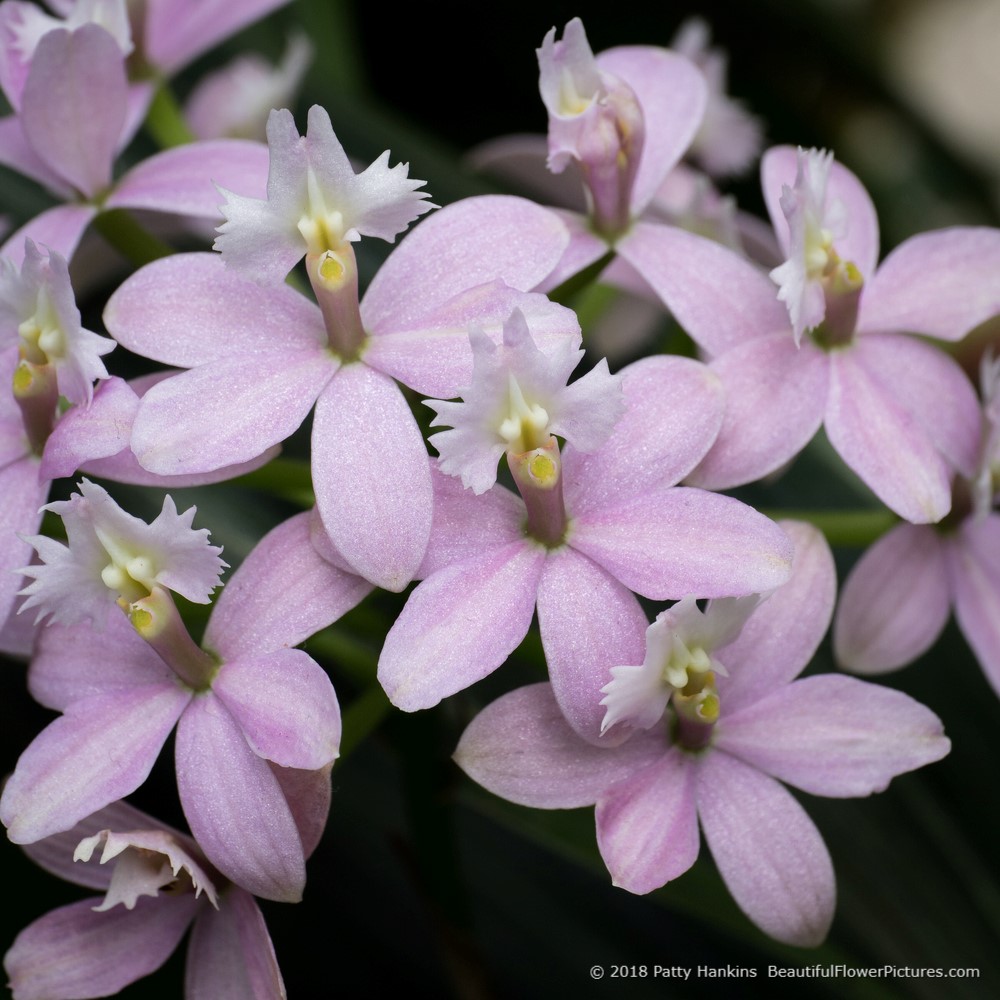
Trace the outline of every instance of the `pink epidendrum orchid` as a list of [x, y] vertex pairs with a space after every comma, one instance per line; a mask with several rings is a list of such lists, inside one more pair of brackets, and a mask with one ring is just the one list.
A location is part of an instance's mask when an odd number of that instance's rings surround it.
[[464, 485], [479, 495], [495, 485], [498, 459], [505, 453], [519, 486], [523, 478], [517, 472], [525, 470], [529, 481], [547, 488], [555, 486], [559, 468], [558, 447], [553, 435], [560, 435], [584, 453], [592, 451], [606, 440], [624, 409], [619, 376], [612, 376], [604, 359], [590, 373], [568, 385], [569, 377], [585, 354], [567, 337], [548, 356], [536, 347], [522, 311], [516, 309], [505, 323], [501, 348], [479, 330], [470, 334], [473, 356], [473, 377], [471, 385], [461, 393], [462, 402], [426, 401], [437, 414], [431, 425], [445, 424], [454, 428], [431, 436], [430, 441], [441, 455], [440, 468], [444, 473], [460, 476]]
[[[467, 728], [454, 759], [475, 780], [502, 798], [538, 808], [569, 808], [595, 804], [598, 846], [616, 884], [634, 893], [647, 893], [686, 872], [699, 854], [699, 826], [731, 895], [752, 921], [777, 940], [807, 948], [822, 943], [834, 914], [835, 886], [831, 860], [817, 829], [782, 782], [810, 793], [835, 797], [864, 796], [884, 789], [895, 776], [943, 758], [951, 748], [937, 716], [904, 694], [836, 675], [797, 678], [827, 629], [836, 590], [832, 557], [821, 535], [809, 526], [787, 522], [783, 526], [797, 545], [792, 578], [749, 614], [750, 603], [728, 605], [713, 624], [711, 608], [698, 622], [692, 601], [676, 606], [674, 635], [708, 640], [713, 632], [729, 676], [712, 677], [710, 697], [673, 698], [673, 710], [660, 726], [653, 724], [613, 747], [588, 744], [567, 724], [548, 684], [516, 689], [483, 710]], [[628, 708], [621, 709], [622, 667], [618, 667], [610, 688], [618, 715], [644, 725], [664, 708], [661, 689], [649, 688], [647, 707], [638, 688], [628, 691]], [[713, 671], [687, 668], [688, 686], [703, 686]], [[663, 635], [650, 634], [646, 657], [658, 658]]]

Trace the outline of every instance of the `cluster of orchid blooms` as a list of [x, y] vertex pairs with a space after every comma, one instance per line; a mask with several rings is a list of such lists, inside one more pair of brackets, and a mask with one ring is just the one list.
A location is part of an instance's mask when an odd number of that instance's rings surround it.
[[[838, 593], [830, 547], [815, 526], [771, 519], [722, 492], [781, 471], [824, 425], [832, 447], [901, 521], [864, 555], [841, 592], [833, 640], [845, 668], [871, 674], [909, 663], [934, 642], [952, 608], [992, 684], [1000, 688], [1000, 519], [991, 511], [1000, 452], [1000, 364], [984, 362], [982, 400], [954, 360], [929, 338], [954, 342], [1000, 310], [1000, 231], [960, 227], [913, 237], [879, 263], [876, 213], [860, 181], [828, 153], [774, 147], [762, 157], [763, 189], [774, 233], [721, 197], [710, 179], [747, 167], [760, 143], [755, 122], [724, 95], [724, 66], [695, 26], [673, 48], [621, 47], [593, 56], [579, 19], [537, 50], [550, 131], [545, 142], [503, 139], [479, 155], [496, 170], [565, 186], [560, 209], [511, 196], [478, 196], [433, 211], [403, 239], [360, 296], [355, 242], [395, 239], [436, 205], [389, 153], [357, 172], [321, 107], [311, 107], [304, 137], [287, 109], [269, 115], [266, 143], [216, 137], [169, 149], [115, 177], [113, 163], [144, 118], [156, 82], [276, 3], [59, 1], [55, 18], [22, 1], [0, 4], [0, 82], [14, 111], [0, 122], [0, 158], [65, 200], [8, 237], [0, 255], [0, 488], [2, 648], [31, 657], [28, 684], [35, 699], [61, 714], [24, 751], [0, 798], [7, 835], [49, 871], [106, 894], [53, 912], [23, 930], [4, 960], [16, 999], [105, 996], [159, 967], [191, 925], [185, 991], [192, 997], [282, 997], [285, 990], [255, 897], [295, 902], [326, 820], [341, 728], [338, 701], [326, 672], [299, 647], [379, 587], [398, 592], [419, 580], [383, 642], [377, 677], [394, 706], [409, 712], [429, 708], [501, 667], [538, 617], [549, 680], [509, 692], [472, 719], [454, 757], [470, 777], [501, 797], [539, 809], [595, 805], [598, 846], [616, 885], [644, 894], [683, 874], [698, 857], [700, 830], [735, 901], [771, 937], [806, 947], [824, 940], [836, 904], [833, 866], [817, 829], [784, 785], [830, 797], [864, 796], [949, 752], [939, 718], [905, 694], [842, 674], [798, 678], [828, 630]], [[208, 604], [225, 568], [219, 549], [168, 496], [152, 524], [125, 513], [95, 478], [165, 489], [219, 482], [267, 464], [310, 413], [314, 505], [266, 534], [222, 589], [199, 644], [171, 596]], [[111, 339], [82, 329], [69, 269], [87, 226], [117, 208], [220, 222], [213, 250], [167, 255], [136, 270], [112, 294], [102, 317]], [[598, 275], [626, 295], [662, 304], [696, 344], [702, 358], [652, 355], [612, 373], [606, 360], [574, 379], [585, 341], [565, 293]], [[190, 834], [177, 831], [121, 801], [141, 785], [174, 730], [177, 786]], [[165, 367], [130, 383], [109, 373], [103, 360], [116, 344]], [[403, 386], [433, 409], [432, 458]], [[230, 97], [218, 80], [200, 104], [206, 122]], [[51, 480], [76, 475], [72, 497], [45, 505]], [[38, 533], [43, 510], [61, 517], [66, 541]], [[303, 259], [311, 295], [289, 275]]]

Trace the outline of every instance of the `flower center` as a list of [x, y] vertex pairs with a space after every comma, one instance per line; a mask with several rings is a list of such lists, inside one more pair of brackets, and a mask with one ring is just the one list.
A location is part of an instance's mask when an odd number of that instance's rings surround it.
[[306, 242], [308, 254], [320, 255], [328, 251], [336, 251], [344, 242], [346, 227], [342, 212], [328, 207], [315, 173], [310, 166], [307, 170], [308, 211], [299, 218], [297, 227]]
[[508, 375], [508, 396], [507, 415], [502, 419], [498, 429], [500, 436], [508, 443], [508, 450], [519, 455], [545, 447], [550, 437], [548, 429], [549, 414], [540, 404], [527, 402], [516, 378], [512, 373]]

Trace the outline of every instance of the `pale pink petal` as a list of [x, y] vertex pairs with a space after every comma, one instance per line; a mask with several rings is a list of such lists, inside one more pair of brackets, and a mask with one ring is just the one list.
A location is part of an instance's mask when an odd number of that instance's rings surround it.
[[944, 542], [932, 527], [901, 524], [876, 541], [862, 556], [844, 583], [834, 625], [834, 646], [838, 662], [848, 669], [862, 674], [876, 674], [908, 664], [929, 649], [943, 629], [950, 613], [951, 599]]
[[741, 909], [763, 931], [779, 941], [801, 947], [815, 947], [824, 941], [834, 914], [836, 889], [831, 859], [818, 830], [795, 799], [778, 782], [724, 753], [712, 753], [702, 758], [697, 777], [697, 799], [699, 816], [706, 841], [726, 886]]
[[107, 200], [107, 206], [158, 211], [221, 221], [223, 217], [220, 206], [227, 200], [219, 191], [219, 186], [240, 195], [261, 198], [265, 195], [268, 167], [268, 149], [263, 143], [232, 139], [222, 139], [194, 143], [166, 150], [141, 162], [119, 180]]
[[810, 525], [799, 522], [781, 521], [780, 526], [795, 545], [791, 579], [760, 604], [744, 625], [736, 639], [715, 653], [729, 667], [729, 676], [718, 680], [720, 698], [726, 714], [734, 712], [793, 680], [811, 660], [829, 625], [836, 596], [836, 573], [830, 548], [821, 532]]
[[872, 371], [864, 355], [850, 349], [829, 354], [831, 377], [826, 416], [826, 429], [831, 443], [844, 460], [888, 507], [905, 519], [915, 523], [937, 522], [948, 512], [951, 504], [950, 485], [951, 473], [923, 424], [896, 400], [896, 396], [883, 379], [893, 375], [882, 376]]
[[307, 771], [284, 767], [269, 762], [272, 772], [276, 778], [287, 802], [302, 841], [304, 856], [308, 859], [318, 846], [326, 826], [332, 798], [331, 764], [316, 770]]
[[614, 749], [597, 748], [580, 739], [565, 720], [548, 684], [534, 684], [511, 691], [482, 710], [465, 729], [453, 758], [466, 773], [486, 789], [510, 801], [536, 808], [572, 808], [594, 804], [606, 788], [662, 756], [664, 749], [661, 741], [640, 737]]
[[648, 46], [626, 46], [604, 51], [596, 59], [601, 71], [613, 74], [628, 84], [635, 94], [642, 109], [645, 131], [639, 166], [633, 185], [630, 203], [631, 213], [636, 217], [647, 207], [666, 175], [685, 153], [702, 123], [708, 96], [703, 76], [689, 60], [669, 50]]
[[546, 551], [524, 540], [439, 570], [417, 586], [387, 636], [378, 665], [378, 677], [392, 703], [406, 712], [431, 707], [441, 700], [483, 678], [502, 664], [522, 639], [530, 626], [539, 580], [546, 556]]
[[223, 40], [284, 4], [288, 0], [242, 0], [237, 5], [228, 0], [153, 0], [147, 4], [144, 35], [145, 51], [151, 63], [164, 74], [171, 74]]
[[415, 228], [385, 262], [371, 283], [362, 303], [362, 316], [366, 329], [374, 335], [413, 328], [413, 320], [473, 287], [498, 280], [520, 291], [533, 290], [555, 266], [568, 243], [568, 232], [555, 214], [526, 200], [509, 196], [485, 196], [465, 199], [439, 211]]
[[107, 912], [95, 912], [93, 908], [100, 900], [88, 899], [54, 910], [32, 923], [19, 934], [3, 961], [16, 1000], [49, 1000], [54, 997], [95, 997], [112, 995], [159, 968], [177, 947], [199, 905], [192, 894], [151, 898], [141, 899], [133, 911], [118, 906]]
[[189, 368], [212, 361], [223, 361], [246, 355], [321, 350], [328, 342], [320, 311], [303, 295], [284, 285], [265, 288], [226, 268], [218, 254], [195, 253], [173, 255], [145, 266], [125, 281], [109, 299], [103, 318], [108, 331], [124, 348], [167, 365]]
[[92, 206], [85, 204], [66, 204], [53, 207], [35, 217], [15, 232], [0, 248], [0, 257], [6, 257], [19, 267], [23, 264], [26, 239], [30, 239], [39, 245], [44, 246], [70, 260], [73, 256], [84, 232], [98, 211]]
[[688, 488], [675, 487], [643, 493], [574, 518], [568, 544], [586, 554], [624, 584], [641, 595], [658, 600], [679, 599], [691, 593], [707, 598], [757, 593], [777, 587], [787, 580], [791, 563], [791, 545], [777, 524], [733, 498]]
[[699, 852], [698, 825], [695, 798], [696, 758], [674, 748], [666, 750], [661, 738], [661, 758], [611, 786], [599, 797], [595, 814], [599, 849], [615, 884], [633, 893], [644, 894], [658, 888], [687, 871], [694, 864]]
[[[71, 198], [75, 196], [73, 189], [66, 181], [51, 169], [32, 147], [25, 136], [21, 118], [13, 113], [0, 119], [0, 164], [5, 166], [36, 181], [61, 198]], [[23, 235], [19, 240], [23, 250]], [[1, 256], [9, 256], [5, 249]], [[15, 262], [20, 265], [20, 260]]]
[[0, 535], [0, 620], [5, 620], [13, 608], [21, 606], [15, 596], [28, 581], [18, 571], [30, 562], [32, 555], [32, 545], [20, 535], [33, 535], [38, 529], [41, 519], [41, 508], [47, 497], [50, 484], [47, 479], [40, 479], [38, 460], [33, 456], [29, 455], [11, 462], [0, 469]]
[[426, 550], [431, 527], [433, 497], [426, 449], [419, 429], [401, 391], [391, 379], [364, 365], [356, 364], [343, 367], [317, 399], [312, 438], [312, 468], [317, 507], [334, 546], [359, 575], [381, 587], [398, 592], [414, 578]]
[[646, 616], [637, 599], [624, 587], [586, 557], [565, 546], [548, 557], [539, 583], [537, 600], [540, 631], [554, 693], [566, 719], [580, 736], [592, 743], [611, 747], [631, 735], [627, 726], [609, 730], [608, 735], [600, 738], [605, 709], [601, 702], [601, 688], [610, 681], [612, 666], [642, 662], [645, 650]]
[[972, 383], [956, 361], [938, 348], [914, 337], [889, 334], [871, 334], [858, 338], [853, 349], [859, 362], [892, 393], [895, 401], [923, 429], [935, 447], [952, 466], [968, 478], [974, 477], [980, 457], [980, 437], [981, 409]]
[[310, 542], [310, 512], [303, 512], [274, 528], [253, 549], [220, 593], [205, 633], [204, 645], [227, 660], [255, 653], [264, 653], [285, 646], [295, 646], [335, 621], [371, 591], [372, 585], [356, 575], [344, 572], [322, 558]]
[[187, 950], [184, 990], [185, 1000], [285, 1000], [286, 994], [272, 943], [259, 907], [250, 894], [236, 886], [231, 886], [222, 895], [218, 909], [202, 907], [194, 924]]
[[473, 365], [469, 339], [470, 330], [480, 330], [497, 343], [501, 342], [503, 323], [516, 308], [523, 312], [538, 347], [548, 353], [568, 341], [577, 346], [580, 340], [578, 319], [571, 310], [550, 301], [541, 294], [520, 292], [498, 280], [471, 288], [425, 314], [414, 318], [411, 326], [382, 332], [370, 339], [365, 349], [364, 362], [428, 396], [443, 399], [454, 397], [471, 382]]
[[713, 357], [752, 338], [785, 331], [791, 336], [787, 311], [777, 297], [777, 290], [768, 277], [739, 255], [717, 243], [676, 228], [638, 222], [629, 234], [619, 242], [618, 251], [635, 268], [657, 293], [690, 336]]
[[215, 361], [161, 382], [144, 396], [133, 427], [132, 448], [142, 467], [160, 475], [190, 475], [252, 460], [296, 430], [308, 413], [321, 390], [335, 372], [336, 360], [317, 351], [300, 350]]
[[125, 119], [127, 90], [123, 57], [116, 41], [105, 29], [95, 24], [89, 24], [73, 32], [58, 30], [47, 33], [38, 44], [22, 97], [21, 119], [27, 139], [47, 165], [86, 196], [93, 197], [110, 183], [112, 164]]
[[715, 747], [733, 755], [756, 768], [809, 793], [833, 797], [859, 797], [885, 790], [892, 778], [943, 758], [951, 749], [940, 720], [934, 713], [902, 692], [841, 675], [812, 676], [781, 687], [734, 715], [727, 714], [716, 732]]
[[67, 828], [106, 805], [131, 793], [144, 782], [163, 744], [189, 700], [191, 693], [170, 682], [83, 699], [70, 705], [65, 714], [45, 728], [21, 756], [0, 800], [0, 817], [8, 829], [8, 835], [14, 843], [30, 842]]
[[[76, 702], [98, 696], [110, 695], [116, 692], [136, 692], [152, 685], [167, 686], [176, 682], [176, 676], [147, 642], [141, 639], [126, 617], [116, 609], [109, 617], [104, 631], [98, 632], [86, 624], [70, 626], [47, 626], [40, 633], [28, 677], [29, 690], [34, 698], [47, 707], [57, 711], [66, 711]], [[109, 658], [108, 647], [113, 647], [115, 655]]]
[[752, 339], [716, 358], [711, 365], [712, 371], [721, 381], [726, 404], [724, 420], [716, 442], [703, 461], [687, 479], [691, 484], [710, 489], [724, 489], [754, 481], [780, 468], [800, 452], [813, 437], [823, 421], [829, 381], [827, 356], [807, 339], [798, 347], [787, 331]]
[[1000, 231], [991, 228], [956, 227], [916, 235], [891, 252], [863, 292], [858, 323], [858, 332], [881, 331], [907, 331], [954, 341], [964, 336], [969, 330], [1000, 312]]
[[180, 800], [193, 835], [209, 860], [223, 875], [259, 897], [287, 902], [300, 900], [305, 877], [302, 843], [284, 795], [267, 762], [253, 753], [236, 722], [220, 701], [210, 693], [193, 700], [178, 724], [175, 750]]
[[502, 487], [490, 490], [479, 496], [463, 487], [460, 480], [440, 472], [435, 461], [431, 461], [431, 476], [434, 493], [431, 535], [426, 554], [417, 575], [420, 580], [449, 565], [472, 557], [490, 548], [505, 546], [523, 538], [526, 514], [523, 502], [516, 494]]
[[281, 766], [305, 770], [317, 770], [332, 762], [339, 754], [341, 727], [340, 709], [329, 677], [304, 651], [295, 649], [279, 649], [267, 653], [243, 657], [225, 663], [213, 680], [212, 689], [236, 720], [254, 753]]
[[722, 420], [723, 400], [719, 381], [706, 366], [689, 359], [663, 356], [641, 360], [622, 370], [622, 391], [627, 409], [602, 447], [588, 456], [568, 446], [563, 453], [564, 497], [572, 517], [619, 501], [624, 497], [677, 483], [702, 459], [716, 437]]
[[992, 687], [1000, 694], [1000, 564], [1000, 516], [993, 514], [981, 521], [966, 520], [960, 528], [958, 537], [948, 548], [950, 578], [955, 604], [955, 614], [962, 631], [977, 657]]
[[[826, 205], [829, 210], [839, 202], [844, 224], [844, 235], [835, 234], [834, 249], [843, 261], [855, 264], [866, 281], [871, 280], [877, 264], [879, 248], [879, 235], [877, 215], [870, 196], [856, 176], [834, 159], [830, 166], [826, 187]], [[790, 248], [788, 223], [779, 202], [785, 185], [791, 188], [795, 183], [800, 150], [790, 146], [779, 146], [766, 151], [761, 162], [762, 187], [766, 204], [776, 233], [786, 254]]]

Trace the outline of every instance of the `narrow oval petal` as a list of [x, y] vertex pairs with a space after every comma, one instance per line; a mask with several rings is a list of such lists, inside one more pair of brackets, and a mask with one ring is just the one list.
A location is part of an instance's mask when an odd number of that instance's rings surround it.
[[[62, 198], [72, 198], [75, 194], [71, 186], [48, 166], [32, 147], [25, 136], [21, 118], [15, 114], [8, 114], [0, 119], [0, 164], [11, 168], [17, 172], [31, 178]], [[6, 246], [0, 256], [8, 256]], [[18, 259], [16, 263], [19, 268], [22, 260]], [[19, 241], [23, 248], [23, 236]]]
[[300, 900], [305, 880], [303, 849], [294, 820], [279, 785], [266, 761], [252, 752], [239, 726], [219, 699], [209, 694], [194, 699], [178, 725], [175, 747], [179, 796], [192, 833], [211, 863], [228, 878], [255, 895], [288, 903]]
[[604, 51], [595, 59], [599, 68], [620, 78], [633, 90], [641, 106], [645, 128], [642, 150], [630, 200], [631, 213], [637, 217], [650, 202], [667, 174], [686, 152], [702, 123], [707, 101], [705, 79], [691, 61], [667, 49], [650, 46], [623, 46]]
[[31, 543], [18, 536], [35, 534], [41, 521], [41, 508], [48, 495], [50, 482], [39, 477], [39, 463], [33, 455], [27, 455], [0, 468], [0, 494], [3, 498], [0, 508], [0, 623], [20, 604], [16, 596], [28, 580], [16, 571], [30, 563], [33, 551]]
[[171, 682], [78, 700], [37, 736], [21, 756], [0, 800], [0, 818], [8, 828], [8, 837], [16, 843], [28, 843], [69, 828], [84, 817], [136, 790], [145, 780], [165, 740], [187, 704], [191, 694]]
[[696, 790], [699, 817], [706, 840], [725, 884], [741, 909], [760, 929], [781, 942], [802, 947], [815, 947], [824, 941], [834, 914], [836, 891], [834, 873], [829, 854], [819, 832], [797, 801], [777, 781], [722, 752], [705, 755], [698, 770]]
[[490, 548], [498, 548], [523, 539], [526, 513], [523, 501], [513, 492], [502, 487], [491, 489], [478, 496], [463, 486], [460, 479], [440, 472], [437, 461], [430, 462], [432, 484], [434, 492], [432, 529], [427, 551], [416, 577], [422, 579], [451, 564], [471, 558]]
[[236, 886], [231, 886], [222, 894], [218, 910], [203, 906], [194, 924], [187, 951], [184, 990], [185, 1000], [285, 1000], [286, 994], [271, 940], [261, 912], [253, 896]]
[[627, 727], [611, 728], [603, 739], [600, 730], [607, 709], [602, 704], [602, 689], [611, 679], [611, 668], [617, 665], [642, 663], [645, 653], [645, 635], [648, 623], [645, 613], [633, 594], [585, 556], [567, 547], [552, 553], [547, 560], [538, 587], [537, 606], [540, 631], [554, 694], [568, 722], [581, 737], [592, 743], [604, 746], [614, 746], [631, 735]]
[[950, 612], [951, 601], [945, 547], [940, 536], [931, 527], [901, 524], [876, 541], [864, 554], [844, 583], [834, 625], [834, 647], [838, 662], [848, 669], [862, 674], [876, 674], [908, 664], [929, 649], [943, 629]]
[[319, 309], [304, 296], [283, 284], [265, 288], [227, 268], [218, 254], [192, 253], [173, 255], [148, 264], [125, 281], [109, 299], [102, 318], [110, 334], [129, 351], [168, 365], [190, 368], [213, 361], [223, 361], [243, 356], [290, 351], [321, 350], [328, 340]]
[[753, 767], [812, 794], [834, 797], [865, 796], [885, 790], [892, 778], [940, 759], [950, 751], [950, 741], [944, 736], [942, 723], [934, 713], [902, 692], [841, 675], [822, 675], [805, 678], [784, 686], [732, 716], [727, 715], [717, 732], [716, 747], [737, 757]]
[[659, 759], [615, 784], [600, 796], [595, 813], [599, 848], [615, 884], [633, 893], [644, 894], [658, 888], [687, 871], [696, 861], [699, 851], [698, 824], [695, 797], [695, 758], [675, 748], [665, 752], [662, 743]]
[[158, 969], [175, 950], [200, 904], [191, 894], [139, 899], [133, 911], [119, 906], [104, 912], [94, 912], [100, 898], [86, 899], [50, 912], [23, 930], [5, 956], [4, 965], [16, 1000], [49, 1000], [53, 997], [96, 997], [116, 994], [130, 984]]
[[620, 240], [617, 250], [650, 285], [693, 339], [713, 357], [752, 338], [784, 331], [791, 333], [787, 311], [777, 297], [777, 290], [768, 277], [739, 255], [717, 243], [676, 228], [648, 223], [637, 223], [629, 234]]
[[597, 748], [580, 739], [567, 723], [548, 684], [534, 684], [517, 689], [492, 702], [475, 717], [463, 733], [454, 755], [455, 762], [474, 780], [488, 790], [509, 801], [537, 808], [572, 808], [594, 804], [605, 789], [659, 758], [665, 752], [661, 741], [638, 737], [615, 749]]
[[[588, 216], [561, 209], [551, 209], [552, 214], [563, 222], [569, 232], [569, 242], [557, 265], [546, 277], [535, 286], [537, 290], [548, 294], [565, 282], [599, 260], [611, 251], [606, 238], [593, 233]], [[566, 179], [565, 172], [559, 179]]]
[[1000, 230], [983, 227], [956, 227], [916, 235], [900, 245], [888, 255], [863, 292], [858, 321], [858, 331], [905, 331], [956, 341], [974, 327], [1000, 312]]
[[335, 360], [318, 352], [298, 351], [215, 361], [172, 377], [156, 385], [143, 397], [133, 428], [131, 446], [141, 466], [158, 475], [191, 475], [253, 460], [296, 430], [308, 413], [321, 390], [335, 372]]
[[45, 163], [87, 197], [97, 195], [111, 180], [111, 168], [126, 115], [127, 87], [123, 56], [115, 39], [104, 28], [92, 23], [71, 32], [59, 29], [46, 33], [37, 46], [22, 96], [21, 118], [26, 137]]
[[[841, 259], [856, 265], [867, 282], [872, 278], [878, 261], [879, 245], [878, 220], [874, 205], [867, 191], [855, 175], [835, 159], [830, 166], [826, 188], [826, 205], [828, 210], [840, 201], [845, 231], [843, 235], [835, 239], [834, 248]], [[779, 146], [766, 151], [761, 162], [762, 189], [772, 223], [785, 254], [789, 251], [789, 227], [780, 203], [784, 185], [792, 187], [796, 179], [799, 150], [791, 146]]]
[[950, 471], [921, 422], [897, 402], [894, 392], [887, 387], [882, 375], [872, 370], [865, 355], [849, 349], [830, 353], [831, 380], [826, 413], [826, 428], [831, 443], [844, 460], [888, 507], [911, 523], [932, 523], [941, 519], [951, 508]]
[[715, 653], [729, 670], [729, 676], [718, 681], [723, 710], [727, 715], [791, 682], [808, 664], [826, 633], [831, 618], [836, 597], [836, 572], [830, 548], [820, 530], [802, 522], [783, 521], [778, 524], [795, 545], [791, 578], [759, 605], [744, 625], [734, 641]]
[[279, 766], [271, 763], [271, 770], [281, 787], [302, 841], [304, 854], [307, 860], [317, 848], [324, 832], [332, 800], [331, 765], [312, 771], [307, 771]]
[[780, 528], [766, 517], [733, 498], [675, 486], [624, 499], [573, 519], [568, 542], [576, 549], [582, 551], [637, 594], [657, 600], [677, 600], [691, 593], [703, 597], [738, 596], [770, 590], [788, 580], [792, 556], [791, 544]]
[[110, 208], [142, 209], [221, 221], [223, 217], [220, 207], [227, 199], [219, 192], [219, 186], [238, 195], [256, 198], [265, 198], [269, 161], [267, 146], [261, 143], [234, 139], [220, 139], [203, 142], [196, 142], [163, 151], [139, 163], [119, 180], [105, 203]]
[[688, 478], [690, 484], [709, 489], [726, 489], [756, 480], [780, 468], [797, 455], [812, 439], [823, 420], [829, 379], [827, 361], [823, 353], [807, 341], [798, 347], [786, 331], [778, 334], [756, 338], [727, 352], [712, 362], [711, 369], [721, 381], [725, 398], [725, 415], [718, 437], [707, 456]]
[[441, 700], [483, 678], [502, 664], [522, 639], [530, 626], [539, 580], [547, 551], [523, 540], [437, 571], [422, 582], [411, 594], [404, 609], [388, 633], [379, 659], [378, 678], [393, 705], [407, 712], [431, 707]]
[[227, 661], [249, 654], [270, 652], [283, 646], [295, 646], [338, 619], [372, 590], [372, 585], [356, 575], [337, 568], [322, 558], [310, 542], [310, 512], [303, 512], [284, 522], [266, 535], [250, 553], [220, 593], [205, 633], [205, 645]]
[[720, 383], [708, 367], [689, 359], [665, 356], [643, 359], [621, 370], [625, 410], [606, 442], [592, 454], [584, 454], [568, 445], [563, 452], [564, 497], [571, 516], [576, 516], [633, 495], [676, 484], [696, 466], [710, 448], [721, 425], [724, 402]]
[[268, 653], [242, 657], [224, 664], [213, 681], [212, 690], [228, 709], [240, 727], [254, 753], [281, 766], [307, 770], [318, 770], [338, 757], [341, 731], [340, 708], [328, 675], [303, 650], [279, 649]]
[[956, 617], [964, 635], [975, 653], [992, 687], [1000, 694], [1000, 570], [1000, 516], [993, 514], [981, 521], [966, 520], [947, 550], [952, 592], [954, 596]]
[[312, 435], [312, 471], [317, 506], [325, 528], [338, 552], [359, 575], [385, 589], [399, 592], [414, 578], [426, 551], [431, 528], [433, 497], [425, 442], [402, 393], [392, 380], [364, 364], [346, 365], [321, 393], [317, 402]]
[[524, 199], [508, 196], [483, 196], [465, 199], [438, 211], [417, 226], [383, 264], [366, 292], [360, 311], [367, 330], [375, 335], [398, 328], [407, 329], [417, 309], [420, 315], [473, 287], [499, 279], [516, 290], [529, 291], [539, 284], [554, 268], [568, 243], [568, 232], [557, 215]]
[[898, 403], [923, 430], [937, 449], [953, 468], [970, 478], [975, 475], [980, 456], [980, 440], [981, 408], [972, 384], [958, 363], [935, 346], [909, 336], [886, 334], [871, 334], [858, 338], [854, 348], [859, 362], [880, 379]]

